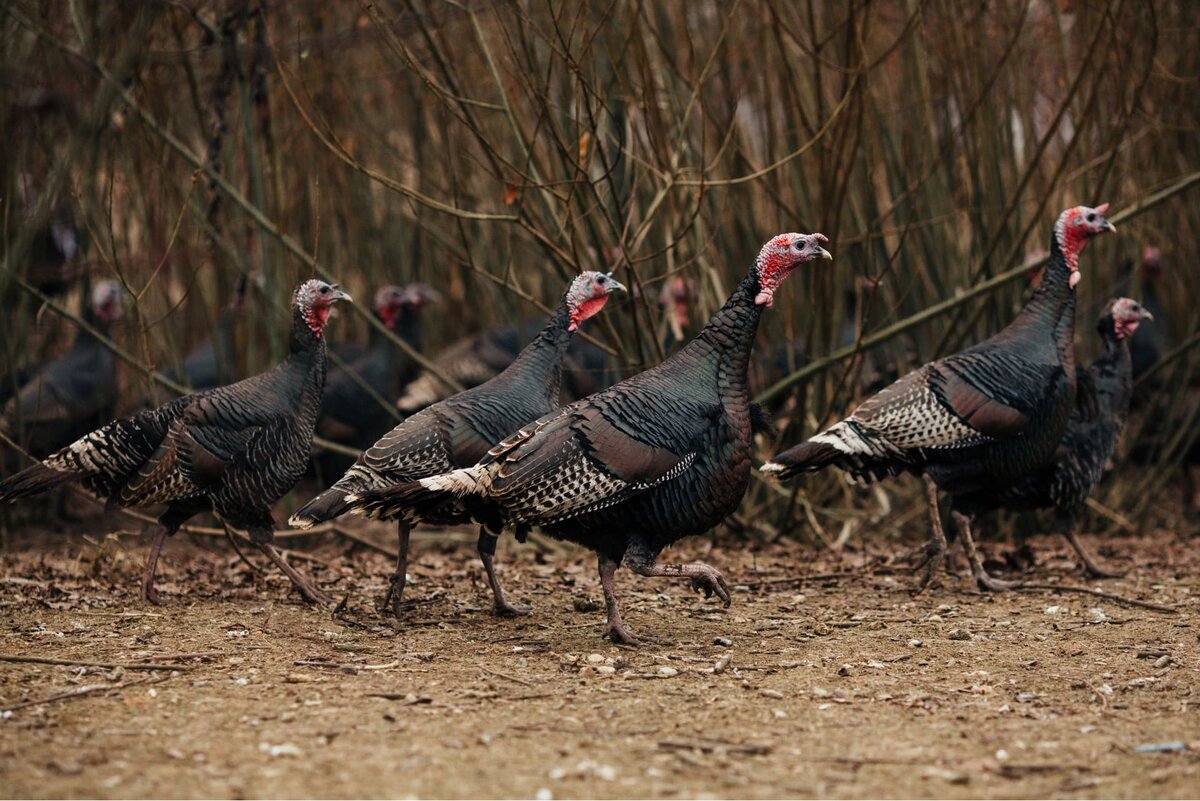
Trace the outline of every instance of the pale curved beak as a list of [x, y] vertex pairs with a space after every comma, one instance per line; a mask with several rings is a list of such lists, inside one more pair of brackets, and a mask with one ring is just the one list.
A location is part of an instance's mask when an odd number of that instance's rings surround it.
[[1140, 310], [1139, 317], [1142, 320], [1146, 320], [1153, 321], [1154, 319], [1153, 314], [1144, 308]]
[[1110, 232], [1116, 232], [1116, 226], [1112, 223], [1106, 220], [1104, 226], [1104, 230]]
[[826, 260], [833, 260], [832, 254], [823, 248], [819, 248], [819, 257]]
[[628, 293], [627, 287], [622, 284], [610, 275], [608, 281], [605, 285], [606, 294], [611, 294], [616, 291]]
[[353, 303], [352, 297], [347, 293], [340, 289], [335, 288], [332, 296], [331, 297], [331, 302], [342, 301]]

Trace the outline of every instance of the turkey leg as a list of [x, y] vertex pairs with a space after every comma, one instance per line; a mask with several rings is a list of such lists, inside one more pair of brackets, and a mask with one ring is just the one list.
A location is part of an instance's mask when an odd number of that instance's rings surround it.
[[1022, 582], [1012, 582], [994, 578], [987, 573], [983, 565], [981, 557], [973, 540], [970, 528], [971, 521], [970, 517], [958, 511], [952, 511], [952, 515], [962, 540], [968, 559], [972, 574], [979, 588], [984, 591], [994, 591], [999, 592], [1017, 589], [1022, 586]]
[[[266, 556], [291, 580], [306, 602], [313, 604], [327, 604], [331, 602], [330, 598], [315, 587], [311, 582], [285, 561], [270, 541], [254, 542]], [[252, 535], [251, 539], [253, 543], [256, 538]]]
[[485, 568], [487, 576], [494, 598], [494, 605], [493, 610], [496, 615], [504, 617], [517, 617], [527, 615], [530, 611], [529, 607], [514, 605], [507, 601], [503, 591], [495, 575], [494, 564], [494, 555], [498, 538], [487, 532], [486, 528], [481, 526], [477, 546], [478, 554]]
[[398, 524], [398, 549], [396, 567], [384, 601], [384, 607], [391, 606], [393, 613], [396, 617], [400, 616], [403, 593], [406, 585], [409, 543], [411, 524], [402, 519]]
[[910, 557], [922, 555], [921, 561], [914, 567], [914, 571], [925, 569], [918, 584], [917, 595], [923, 593], [928, 587], [942, 562], [947, 550], [947, 542], [943, 528], [937, 499], [938, 487], [931, 477], [924, 475], [923, 480], [925, 485], [932, 535], [927, 542], [910, 553]]
[[639, 645], [645, 640], [654, 640], [654, 638], [636, 635], [624, 625], [615, 593], [613, 579], [620, 562], [602, 553], [597, 553], [598, 568], [607, 609], [607, 622], [602, 636], [606, 637], [616, 644], [624, 644], [634, 646]]
[[1126, 573], [1109, 570], [1101, 567], [1093, 560], [1080, 541], [1075, 530], [1076, 526], [1075, 516], [1067, 514], [1057, 514], [1059, 531], [1067, 540], [1074, 549], [1084, 566], [1085, 571], [1089, 576], [1097, 578], [1118, 578]]
[[657, 554], [651, 554], [642, 549], [635, 549], [626, 554], [625, 562], [629, 568], [640, 575], [649, 577], [654, 576], [687, 577], [691, 579], [693, 589], [704, 591], [707, 598], [715, 593], [728, 608], [731, 604], [728, 584], [720, 572], [711, 566], [701, 562], [678, 564], [661, 563], [656, 561]]
[[141, 582], [141, 592], [143, 600], [154, 605], [162, 605], [162, 601], [154, 586], [155, 573], [162, 546], [169, 533], [165, 527], [160, 527], [156, 532], [150, 548]]

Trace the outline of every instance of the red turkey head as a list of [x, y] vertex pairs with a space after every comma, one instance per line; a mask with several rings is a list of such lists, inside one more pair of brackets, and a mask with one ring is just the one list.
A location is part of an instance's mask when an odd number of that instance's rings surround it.
[[598, 313], [603, 307], [610, 294], [615, 291], [627, 291], [625, 287], [610, 274], [593, 271], [586, 271], [574, 279], [566, 294], [566, 300], [569, 309], [570, 319], [568, 330], [573, 332], [578, 329], [582, 322]]
[[1135, 300], [1125, 297], [1121, 297], [1109, 303], [1106, 311], [1102, 318], [1111, 317], [1113, 333], [1118, 340], [1125, 339], [1133, 335], [1143, 320], [1153, 320], [1151, 313]]
[[680, 276], [674, 276], [665, 282], [660, 293], [659, 300], [660, 307], [664, 310], [673, 335], [678, 340], [682, 340], [684, 336], [684, 331], [689, 319], [689, 313], [691, 302], [696, 298], [695, 282], [691, 279]]
[[296, 291], [293, 306], [297, 313], [301, 315], [308, 326], [317, 336], [321, 335], [330, 315], [334, 303], [343, 300], [352, 302], [352, 297], [337, 287], [318, 279], [310, 279], [299, 286]]
[[832, 255], [820, 245], [829, 241], [822, 233], [807, 234], [785, 233], [775, 237], [765, 244], [761, 249], [751, 275], [757, 281], [758, 291], [754, 300], [755, 304], [770, 307], [773, 303], [773, 295], [786, 278], [799, 264], [820, 258], [832, 260]]
[[1162, 270], [1162, 256], [1159, 248], [1151, 246], [1147, 246], [1143, 248], [1142, 261], [1142, 273], [1144, 280], [1152, 281], [1156, 280], [1160, 277]]
[[118, 282], [110, 280], [96, 282], [92, 289], [90, 303], [92, 314], [96, 320], [105, 324], [110, 324], [121, 318], [123, 314], [123, 294], [121, 286]]
[[405, 307], [406, 301], [405, 289], [395, 285], [388, 285], [377, 290], [373, 300], [373, 309], [376, 315], [387, 328], [391, 329]]
[[1104, 232], [1116, 230], [1114, 225], [1104, 217], [1110, 205], [1105, 203], [1095, 207], [1077, 206], [1063, 211], [1055, 225], [1055, 238], [1070, 271], [1069, 287], [1073, 290], [1080, 280], [1078, 269], [1078, 257], [1087, 241], [1091, 238]]

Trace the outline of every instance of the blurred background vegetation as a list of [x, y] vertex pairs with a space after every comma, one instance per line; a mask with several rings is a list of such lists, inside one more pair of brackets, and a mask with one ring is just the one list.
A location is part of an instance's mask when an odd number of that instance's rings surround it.
[[[1151, 283], [1162, 304], [1163, 358], [1139, 387], [1142, 407], [1126, 440], [1149, 443], [1101, 491], [1096, 526], [1140, 527], [1165, 521], [1200, 431], [1194, 389], [1200, 323], [1196, 183], [1200, 178], [1200, 37], [1192, 4], [1159, 0], [999, 0], [987, 3], [922, 0], [475, 2], [471, 0], [82, 2], [9, 0], [0, 5], [0, 215], [2, 330], [0, 380], [13, 387], [22, 371], [61, 352], [73, 335], [89, 283], [116, 278], [129, 292], [125, 316], [111, 334], [122, 350], [120, 412], [158, 389], [140, 366], [169, 367], [209, 332], [242, 274], [260, 272], [238, 340], [238, 375], [250, 375], [279, 358], [286, 348], [287, 296], [298, 281], [315, 273], [339, 281], [361, 302], [333, 323], [333, 340], [366, 340], [372, 293], [386, 283], [429, 282], [443, 297], [421, 317], [426, 356], [467, 333], [539, 317], [579, 269], [612, 269], [634, 294], [586, 327], [624, 376], [663, 357], [660, 287], [676, 275], [690, 282], [689, 336], [747, 270], [763, 241], [782, 231], [824, 232], [836, 261], [797, 273], [781, 291], [762, 328], [754, 390], [779, 410], [786, 445], [847, 410], [868, 383], [861, 376], [942, 355], [998, 330], [1021, 304], [1057, 213], [1069, 204], [1111, 202], [1119, 233], [1095, 242], [1083, 257], [1077, 342], [1084, 362], [1096, 353], [1095, 310], [1116, 291], [1138, 297]], [[755, 481], [734, 527], [764, 538], [789, 533], [842, 543], [871, 523], [924, 526], [922, 504], [885, 514], [914, 489], [901, 481], [867, 496], [830, 473], [791, 488]], [[47, 226], [66, 218], [78, 233], [78, 254], [53, 265], [39, 245]], [[1144, 246], [1160, 248], [1162, 268], [1149, 275], [1141, 266]], [[66, 272], [65, 288], [47, 304], [55, 272]]]

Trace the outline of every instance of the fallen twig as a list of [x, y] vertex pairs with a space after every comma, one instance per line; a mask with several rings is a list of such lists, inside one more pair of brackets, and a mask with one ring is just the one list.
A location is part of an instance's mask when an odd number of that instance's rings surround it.
[[478, 665], [478, 669], [483, 672], [490, 675], [508, 680], [528, 687], [533, 687], [537, 685], [521, 678], [497, 671], [492, 670]]
[[138, 671], [176, 671], [191, 670], [188, 666], [158, 664], [156, 663], [115, 663], [28, 656], [0, 654], [0, 661], [5, 662], [42, 664], [51, 665], [96, 667], [110, 669], [121, 668]]
[[67, 692], [57, 694], [43, 698], [23, 702], [0, 709], [0, 713], [10, 713], [17, 710], [63, 700], [69, 700], [88, 696], [103, 691], [119, 690], [127, 687], [161, 683], [171, 677], [162, 675], [162, 677], [137, 680], [108, 685], [86, 685]]
[[1116, 595], [1084, 587], [1051, 584], [1033, 583], [1025, 583], [1018, 589], [1026, 589], [1033, 590], [1071, 592], [1090, 595], [1106, 599], [1115, 603], [1137, 607], [1169, 614], [1177, 614], [1179, 610], [1175, 607], [1171, 607]]

